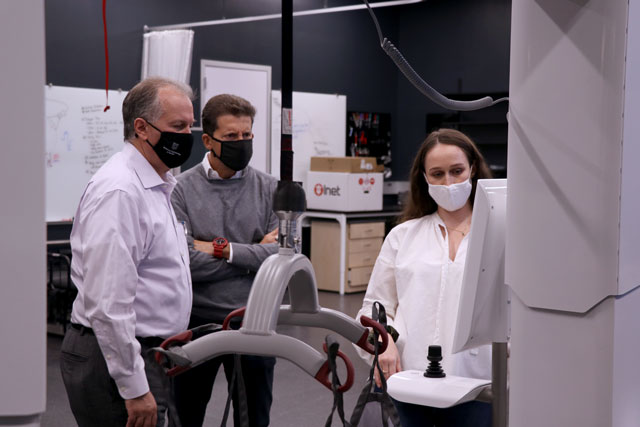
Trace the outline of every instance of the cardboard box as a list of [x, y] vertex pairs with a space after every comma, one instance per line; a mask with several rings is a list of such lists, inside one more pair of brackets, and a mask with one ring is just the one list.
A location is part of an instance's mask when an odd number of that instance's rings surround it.
[[383, 204], [382, 196], [383, 182], [383, 173], [357, 173], [325, 172], [309, 171], [307, 176], [306, 185], [307, 208], [313, 209], [346, 212], [361, 211], [381, 211]]
[[[327, 172], [344, 172], [353, 173], [368, 172], [368, 173], [380, 171], [375, 157], [311, 157], [310, 171]], [[385, 167], [381, 165], [383, 171]]]

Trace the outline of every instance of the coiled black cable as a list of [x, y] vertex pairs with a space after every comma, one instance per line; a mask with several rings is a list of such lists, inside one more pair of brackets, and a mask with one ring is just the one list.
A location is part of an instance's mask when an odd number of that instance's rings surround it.
[[383, 37], [381, 29], [377, 19], [367, 0], [363, 0], [375, 24], [379, 39], [382, 48], [392, 60], [413, 86], [435, 103], [447, 109], [458, 111], [471, 111], [489, 107], [503, 101], [508, 101], [507, 96], [494, 101], [491, 97], [487, 96], [480, 99], [468, 101], [462, 101], [449, 99], [425, 82], [411, 66], [398, 49], [387, 39]]

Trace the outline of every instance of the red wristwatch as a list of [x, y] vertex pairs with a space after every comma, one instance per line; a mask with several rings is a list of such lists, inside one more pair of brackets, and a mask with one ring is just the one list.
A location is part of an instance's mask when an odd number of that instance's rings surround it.
[[223, 258], [222, 253], [223, 255], [223, 249], [227, 247], [229, 243], [228, 240], [222, 237], [218, 237], [214, 239], [213, 239], [212, 243], [213, 247], [213, 256], [217, 258]]

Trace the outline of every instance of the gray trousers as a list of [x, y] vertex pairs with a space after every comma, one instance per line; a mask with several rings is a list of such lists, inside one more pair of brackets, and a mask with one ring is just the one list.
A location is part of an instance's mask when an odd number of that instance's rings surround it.
[[[126, 426], [128, 416], [123, 398], [119, 394], [115, 382], [109, 374], [106, 363], [98, 344], [96, 337], [91, 332], [81, 331], [69, 326], [65, 335], [61, 350], [61, 372], [73, 414], [79, 427], [111, 427]], [[165, 417], [170, 401], [170, 388], [169, 379], [154, 359], [154, 352], [148, 350], [154, 346], [159, 345], [158, 340], [150, 339], [139, 339], [148, 383], [158, 408], [157, 427], [165, 427]]]

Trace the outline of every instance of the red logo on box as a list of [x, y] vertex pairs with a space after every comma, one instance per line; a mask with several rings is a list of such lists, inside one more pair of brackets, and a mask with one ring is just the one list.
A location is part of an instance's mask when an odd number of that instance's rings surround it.
[[358, 179], [358, 183], [364, 194], [369, 194], [376, 180], [372, 177], [365, 177], [363, 178], [361, 177]]
[[340, 186], [330, 187], [319, 183], [314, 186], [314, 191], [315, 195], [319, 197], [324, 195], [325, 196], [335, 196], [340, 197]]

